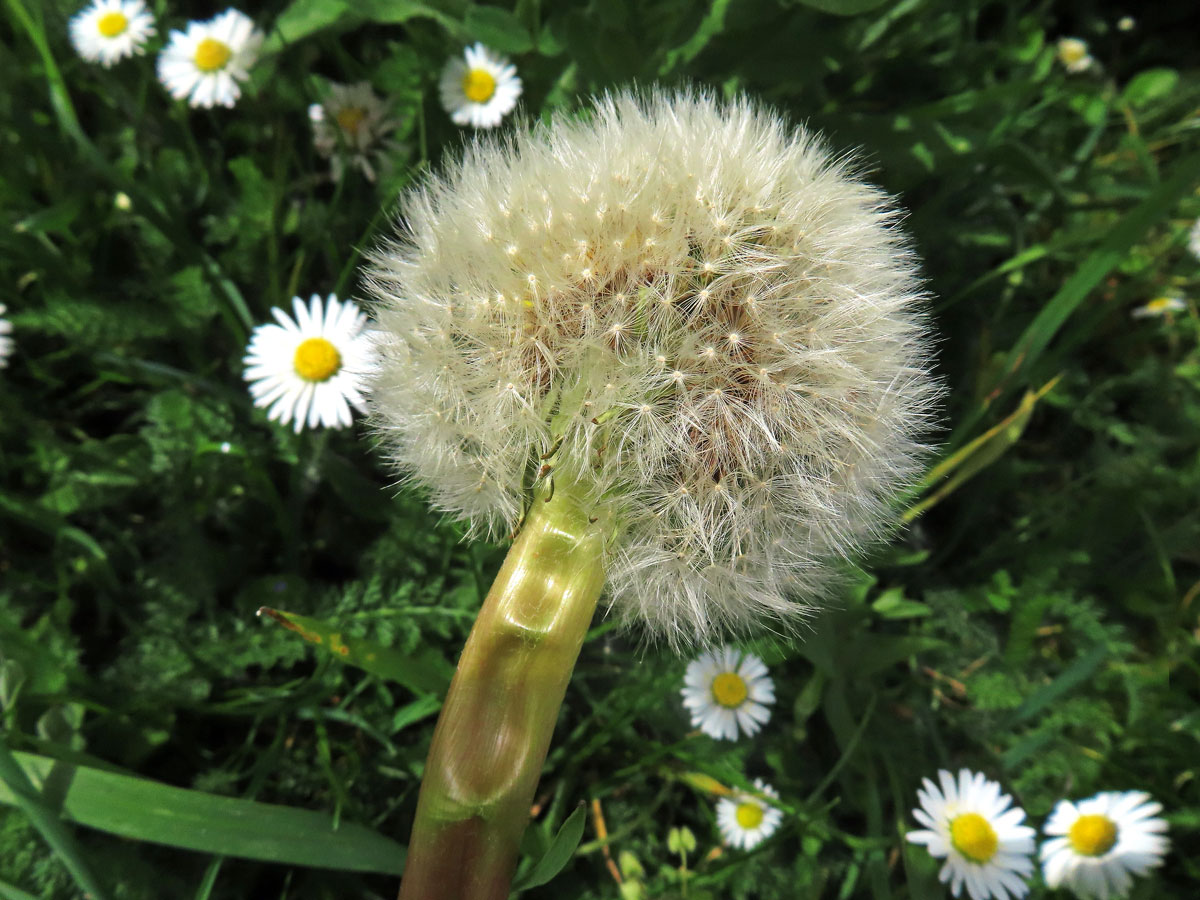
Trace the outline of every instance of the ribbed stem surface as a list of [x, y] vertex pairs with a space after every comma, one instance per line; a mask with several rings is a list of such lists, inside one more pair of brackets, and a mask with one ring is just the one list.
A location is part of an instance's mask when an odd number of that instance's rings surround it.
[[507, 897], [521, 837], [564, 693], [604, 582], [601, 536], [569, 492], [560, 487], [548, 501], [538, 496], [484, 603], [462, 654], [435, 731], [421, 789], [400, 892], [400, 900], [503, 900]]

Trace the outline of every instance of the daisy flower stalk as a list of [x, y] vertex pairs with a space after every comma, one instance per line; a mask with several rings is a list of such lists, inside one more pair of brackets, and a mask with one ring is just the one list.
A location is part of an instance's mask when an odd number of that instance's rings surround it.
[[522, 92], [522, 83], [512, 64], [480, 43], [464, 50], [463, 57], [454, 57], [447, 62], [440, 80], [439, 90], [443, 106], [457, 125], [484, 129], [497, 127], [506, 115], [513, 110]]
[[782, 822], [783, 813], [763, 797], [778, 799], [778, 793], [760, 779], [754, 781], [755, 793], [737, 792], [733, 796], [720, 799], [717, 805], [717, 821], [723, 840], [729, 845], [746, 850], [750, 850], [772, 835]]
[[907, 833], [907, 841], [925, 845], [931, 856], [946, 859], [939, 874], [940, 882], [949, 882], [952, 894], [957, 898], [965, 887], [971, 900], [1020, 898], [1029, 891], [1027, 879], [1033, 870], [1034, 829], [1024, 825], [1025, 812], [1012, 804], [1011, 797], [1001, 793], [1000, 785], [980, 774], [962, 768], [956, 778], [947, 770], [938, 771], [939, 786], [927, 778], [918, 792], [919, 807], [913, 811], [914, 818], [926, 828]]
[[256, 60], [265, 36], [247, 15], [235, 9], [229, 9], [210, 20], [189, 22], [185, 31], [172, 30], [168, 44], [160, 54], [157, 65], [158, 77], [171, 96], [178, 100], [186, 99], [192, 107], [211, 108], [218, 105], [232, 108], [242, 93], [238, 83], [248, 80], [250, 68]]
[[313, 131], [314, 147], [320, 155], [330, 159], [331, 172], [334, 180], [342, 179], [347, 161], [359, 170], [368, 181], [374, 181], [378, 170], [387, 164], [386, 153], [397, 146], [386, 138], [400, 123], [389, 116], [387, 105], [374, 93], [369, 82], [360, 82], [350, 85], [331, 83], [327, 97], [322, 102], [309, 105], [309, 116]]
[[1158, 817], [1163, 807], [1143, 791], [1104, 792], [1078, 803], [1063, 800], [1058, 803], [1042, 830], [1049, 838], [1040, 849], [1045, 881], [1050, 888], [1067, 887], [1078, 896], [1098, 900], [1126, 896], [1133, 885], [1133, 876], [1142, 876], [1161, 864], [1169, 846], [1166, 821]]
[[836, 559], [886, 531], [891, 500], [917, 473], [938, 387], [932, 376], [923, 294], [893, 205], [811, 135], [747, 100], [724, 102], [698, 92], [603, 98], [590, 119], [522, 128], [509, 140], [477, 140], [443, 176], [429, 178], [405, 198], [400, 239], [376, 251], [367, 277], [380, 327], [380, 365], [368, 392], [373, 421], [400, 476], [428, 490], [436, 507], [467, 521], [475, 532], [517, 536], [507, 561], [480, 613], [439, 720], [419, 802], [401, 895], [407, 899], [505, 897], [517, 845], [567, 676], [602, 587], [614, 612], [674, 645], [709, 643], [719, 632], [748, 629], [765, 619], [793, 623], [830, 584]]
[[751, 654], [744, 654], [731, 647], [724, 647], [705, 653], [688, 665], [681, 694], [691, 715], [692, 724], [713, 738], [735, 740], [740, 731], [751, 737], [770, 719], [769, 705], [774, 703], [774, 685], [762, 660]]
[[142, 0], [96, 0], [70, 19], [69, 31], [72, 44], [83, 59], [109, 68], [121, 59], [143, 53], [148, 39], [155, 34], [155, 19]]
[[293, 421], [296, 434], [306, 427], [342, 428], [351, 424], [351, 407], [364, 412], [363, 380], [372, 362], [374, 344], [366, 328], [367, 318], [354, 303], [340, 302], [333, 293], [325, 300], [314, 294], [306, 306], [299, 297], [293, 299], [294, 319], [278, 307], [271, 310], [276, 321], [255, 327], [244, 359], [245, 373], [256, 407], [269, 407], [268, 419], [286, 425]]

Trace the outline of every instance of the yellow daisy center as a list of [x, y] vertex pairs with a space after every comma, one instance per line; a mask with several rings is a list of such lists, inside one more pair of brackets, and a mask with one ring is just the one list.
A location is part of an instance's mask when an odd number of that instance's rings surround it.
[[100, 34], [107, 38], [113, 38], [123, 33], [128, 26], [128, 19], [121, 11], [111, 11], [100, 17], [97, 23], [97, 28]]
[[764, 817], [764, 813], [761, 806], [752, 802], [745, 802], [738, 805], [735, 815], [738, 825], [743, 829], [748, 831], [758, 828], [761, 824]]
[[476, 68], [468, 71], [464, 76], [462, 82], [463, 94], [471, 101], [477, 103], [485, 103], [495, 94], [496, 82], [492, 74], [485, 70]]
[[743, 678], [736, 673], [726, 672], [718, 675], [712, 680], [711, 689], [714, 700], [720, 705], [727, 708], [737, 708], [744, 703], [748, 695], [748, 688]]
[[1162, 297], [1150, 301], [1144, 306], [1145, 310], [1151, 313], [1164, 313], [1173, 307], [1172, 298], [1166, 297]]
[[978, 863], [988, 863], [996, 853], [998, 848], [998, 837], [993, 827], [984, 817], [976, 813], [966, 813], [955, 817], [950, 824], [951, 844], [968, 860]]
[[1077, 41], [1066, 41], [1059, 44], [1059, 57], [1062, 62], [1066, 64], [1073, 64], [1083, 59], [1087, 54], [1087, 47], [1083, 42]]
[[294, 358], [294, 370], [301, 378], [313, 382], [323, 382], [332, 377], [341, 368], [341, 355], [331, 342], [324, 338], [316, 337], [304, 340], [297, 348]]
[[361, 107], [351, 106], [342, 109], [337, 112], [335, 117], [338, 124], [345, 133], [352, 135], [356, 135], [366, 116], [366, 110]]
[[205, 38], [197, 45], [194, 57], [194, 62], [198, 69], [205, 72], [212, 72], [222, 69], [228, 62], [232, 54], [231, 48], [226, 44], [213, 38]]
[[1105, 816], [1096, 814], [1080, 816], [1070, 828], [1068, 838], [1072, 847], [1078, 854], [1091, 857], [1100, 856], [1108, 852], [1117, 840], [1117, 828], [1114, 822]]

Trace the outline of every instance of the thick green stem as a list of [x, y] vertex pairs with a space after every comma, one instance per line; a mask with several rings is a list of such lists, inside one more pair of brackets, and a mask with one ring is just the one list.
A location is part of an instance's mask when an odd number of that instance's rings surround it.
[[503, 900], [507, 897], [521, 837], [564, 693], [604, 582], [601, 534], [569, 491], [560, 487], [548, 500], [538, 496], [484, 603], [462, 654], [434, 733], [421, 790], [400, 893], [401, 900]]

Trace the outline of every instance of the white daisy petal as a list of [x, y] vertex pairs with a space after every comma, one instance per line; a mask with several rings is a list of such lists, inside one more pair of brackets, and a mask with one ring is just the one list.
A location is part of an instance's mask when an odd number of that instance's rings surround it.
[[147, 41], [155, 32], [155, 19], [142, 0], [96, 0], [71, 18], [69, 26], [70, 38], [79, 55], [87, 61], [110, 67], [121, 59], [143, 53]]
[[727, 646], [705, 653], [688, 665], [681, 694], [685, 707], [689, 710], [693, 727], [697, 727], [714, 738], [736, 740], [740, 730], [747, 735], [755, 734], [770, 718], [769, 704], [774, 703], [774, 687], [765, 665], [756, 657]]
[[240, 96], [238, 82], [246, 80], [264, 39], [263, 33], [255, 28], [251, 19], [236, 9], [229, 9], [209, 21], [188, 23], [186, 31], [171, 30], [168, 43], [159, 56], [157, 67], [160, 80], [174, 99], [187, 99], [191, 107], [210, 108], [216, 106], [232, 107]]
[[1163, 834], [1167, 829], [1166, 821], [1156, 817], [1163, 808], [1145, 792], [1105, 792], [1075, 804], [1065, 800], [1056, 805], [1043, 830], [1051, 838], [1043, 843], [1040, 850], [1044, 878], [1050, 887], [1066, 887], [1080, 897], [1106, 900], [1110, 897], [1124, 897], [1132, 886], [1134, 874], [1140, 876], [1160, 865], [1170, 844]]
[[1021, 898], [1029, 891], [1025, 877], [1032, 873], [1033, 829], [1023, 825], [1024, 812], [1012, 805], [1012, 798], [1002, 792], [999, 784], [963, 768], [956, 776], [945, 770], [938, 771], [939, 787], [926, 777], [918, 793], [919, 808], [913, 811], [914, 817], [925, 828], [907, 833], [907, 841], [925, 845], [931, 856], [946, 859], [938, 878], [950, 884], [951, 893], [957, 898], [965, 887], [970, 900]]
[[522, 84], [514, 66], [482, 45], [478, 43], [465, 49], [463, 58], [453, 58], [447, 62], [438, 85], [443, 106], [455, 124], [480, 128], [496, 127], [515, 106], [522, 92]]
[[255, 328], [244, 359], [246, 377], [255, 406], [268, 408], [268, 419], [286, 425], [291, 422], [297, 434], [306, 426], [338, 428], [351, 425], [351, 407], [362, 410], [362, 376], [369, 367], [374, 345], [366, 330], [367, 321], [354, 304], [340, 301], [332, 294], [324, 301], [315, 294], [307, 305], [297, 297], [293, 299], [294, 319], [278, 308], [271, 309], [277, 323], [266, 323]]

